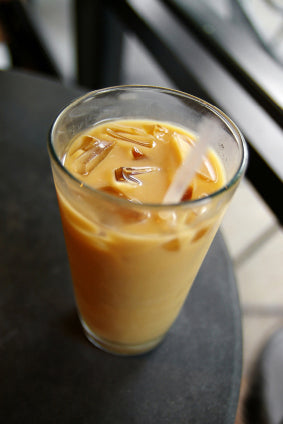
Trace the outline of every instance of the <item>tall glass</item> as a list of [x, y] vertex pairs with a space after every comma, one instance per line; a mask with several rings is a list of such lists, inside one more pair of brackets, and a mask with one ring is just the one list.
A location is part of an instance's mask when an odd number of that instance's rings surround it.
[[[184, 93], [169, 89], [146, 86], [120, 86], [91, 92], [76, 100], [60, 113], [52, 128], [49, 141], [49, 151], [70, 265], [78, 312], [85, 334], [92, 343], [109, 352], [127, 355], [138, 354], [152, 349], [161, 341], [178, 315], [182, 307], [204, 258], [219, 226], [226, 208], [242, 177], [247, 163], [247, 150], [243, 136], [234, 123], [220, 110], [204, 101]], [[225, 170], [226, 182], [224, 187], [204, 198], [172, 204], [138, 204], [89, 187], [70, 173], [63, 165], [63, 159], [71, 139], [88, 128], [108, 120], [127, 119], [145, 119], [168, 122], [179, 127], [187, 128], [191, 132], [197, 132], [200, 122], [205, 116], [216, 122], [221, 129], [221, 137], [211, 141], [211, 146], [217, 154]]]

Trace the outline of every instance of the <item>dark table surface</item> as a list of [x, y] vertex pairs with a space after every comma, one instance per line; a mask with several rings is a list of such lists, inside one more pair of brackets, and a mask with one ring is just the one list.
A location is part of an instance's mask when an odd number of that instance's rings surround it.
[[155, 351], [143, 356], [127, 358], [109, 355], [93, 347], [83, 336], [76, 314], [64, 242], [46, 148], [47, 136], [51, 123], [61, 109], [82, 92], [78, 89], [65, 87], [54, 81], [16, 72], [0, 72], [0, 142], [1, 146], [0, 165], [0, 348], [0, 414], [2, 423], [147, 423], [187, 423], [234, 424], [241, 378], [242, 360], [242, 340], [240, 307], [231, 262], [221, 235], [217, 235], [197, 278], [181, 314], [164, 341]]

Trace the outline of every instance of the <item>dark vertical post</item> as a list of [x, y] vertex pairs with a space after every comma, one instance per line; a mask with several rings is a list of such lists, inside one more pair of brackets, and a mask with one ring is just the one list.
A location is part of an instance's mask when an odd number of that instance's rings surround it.
[[79, 84], [93, 89], [119, 84], [120, 80], [123, 38], [121, 24], [108, 8], [106, 0], [75, 0], [75, 4], [74, 11], [75, 15], [77, 59], [78, 71], [78, 80]]

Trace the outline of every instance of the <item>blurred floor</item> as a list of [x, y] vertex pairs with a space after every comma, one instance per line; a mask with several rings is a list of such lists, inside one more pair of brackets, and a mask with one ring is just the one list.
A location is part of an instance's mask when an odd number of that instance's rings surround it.
[[[247, 377], [250, 367], [258, 351], [271, 332], [283, 324], [283, 232], [270, 211], [248, 182], [244, 180], [233, 200], [222, 225], [222, 231], [235, 266], [235, 270], [243, 314], [244, 360], [243, 381]], [[63, 74], [66, 80], [71, 80], [75, 74], [75, 58], [73, 44], [72, 16], [70, 10], [71, 0], [62, 0], [58, 2], [54, 0], [38, 0], [34, 2], [48, 44], [53, 51]], [[135, 38], [127, 38], [123, 65], [123, 83], [131, 83], [152, 84], [173, 87], [173, 85], [153, 59]], [[0, 67], [5, 68], [9, 66], [9, 57], [4, 45], [0, 45]]]

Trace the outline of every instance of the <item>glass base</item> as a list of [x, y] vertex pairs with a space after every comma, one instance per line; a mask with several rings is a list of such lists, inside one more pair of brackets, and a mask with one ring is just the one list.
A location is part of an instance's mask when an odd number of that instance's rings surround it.
[[132, 345], [115, 343], [101, 338], [94, 334], [83, 320], [81, 320], [82, 327], [87, 338], [93, 345], [102, 350], [109, 353], [121, 356], [133, 356], [143, 354], [148, 352], [154, 349], [163, 339], [164, 335], [153, 340], [142, 344], [138, 344]]

